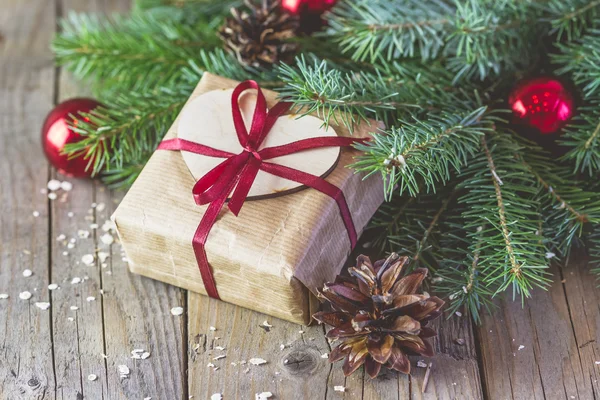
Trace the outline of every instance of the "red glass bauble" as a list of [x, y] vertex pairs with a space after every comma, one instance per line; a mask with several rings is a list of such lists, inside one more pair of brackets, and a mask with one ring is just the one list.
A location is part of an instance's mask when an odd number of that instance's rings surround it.
[[300, 21], [300, 32], [307, 34], [310, 34], [321, 29], [327, 24], [322, 18], [322, 14], [332, 8], [337, 2], [337, 0], [281, 0], [281, 7], [290, 14], [298, 16]]
[[517, 121], [522, 124], [536, 129], [543, 135], [547, 135], [556, 133], [562, 129], [574, 114], [575, 104], [573, 96], [563, 83], [555, 78], [549, 77], [540, 77], [520, 82], [512, 91], [509, 96], [509, 104]]
[[79, 118], [85, 118], [79, 113], [86, 113], [101, 105], [96, 100], [84, 98], [76, 98], [65, 101], [59, 104], [48, 114], [42, 128], [41, 137], [43, 149], [50, 163], [62, 174], [73, 177], [90, 177], [92, 173], [92, 168], [86, 169], [89, 159], [84, 159], [83, 155], [73, 158], [71, 158], [63, 152], [65, 145], [78, 142], [83, 137], [71, 129], [70, 124], [76, 125]]
[[289, 12], [295, 15], [300, 15], [306, 13], [321, 14], [330, 9], [336, 4], [337, 0], [281, 0], [282, 7]]

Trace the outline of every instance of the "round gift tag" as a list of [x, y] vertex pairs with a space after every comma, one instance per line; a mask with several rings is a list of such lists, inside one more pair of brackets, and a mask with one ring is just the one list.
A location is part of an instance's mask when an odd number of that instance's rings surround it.
[[[231, 101], [233, 89], [208, 92], [190, 101], [184, 108], [181, 114], [177, 129], [177, 134], [179, 138], [236, 154], [242, 153], [243, 149], [238, 139], [233, 122]], [[299, 117], [292, 114], [280, 117], [274, 125], [259, 149], [287, 144], [300, 140], [317, 137], [337, 137], [336, 131], [331, 127], [325, 128], [322, 120], [312, 116]], [[341, 149], [337, 147], [324, 147], [270, 159], [266, 161], [299, 170], [317, 176], [324, 177], [335, 168]], [[303, 186], [299, 183], [259, 171], [249, 193], [248, 199], [281, 194], [296, 190]], [[183, 158], [195, 179], [199, 179], [223, 161], [223, 158], [210, 157], [182, 151]], [[249, 132], [256, 101], [256, 91], [246, 91], [240, 98], [239, 102], [245, 124]]]

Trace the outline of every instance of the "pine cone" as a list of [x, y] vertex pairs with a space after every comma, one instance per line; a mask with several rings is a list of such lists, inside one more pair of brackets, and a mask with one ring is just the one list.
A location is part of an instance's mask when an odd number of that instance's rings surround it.
[[233, 18], [228, 18], [220, 29], [219, 34], [227, 49], [234, 53], [242, 64], [255, 67], [267, 67], [275, 63], [291, 61], [298, 50], [298, 45], [287, 40], [294, 37], [299, 26], [298, 18], [284, 12], [278, 0], [262, 0], [262, 4], [258, 5], [246, 0], [244, 1], [250, 12], [241, 11], [232, 7], [231, 11]]
[[434, 355], [432, 346], [426, 339], [437, 335], [432, 328], [426, 326], [429, 321], [439, 316], [444, 302], [437, 297], [431, 297], [427, 294], [416, 294], [427, 274], [427, 269], [418, 269], [404, 277], [399, 278], [409, 258], [392, 253], [387, 259], [378, 261], [373, 265], [368, 257], [360, 255], [357, 260], [357, 266], [349, 269], [351, 278], [338, 276], [334, 283], [327, 283], [319, 296], [331, 303], [334, 312], [319, 312], [313, 315], [313, 319], [334, 327], [327, 334], [328, 338], [340, 339], [341, 343], [330, 354], [329, 361], [334, 362], [346, 357], [343, 367], [344, 376], [348, 376], [365, 363], [366, 372], [374, 379], [379, 373], [382, 365], [406, 374], [410, 374], [410, 364], [407, 354], [418, 354], [429, 357]]

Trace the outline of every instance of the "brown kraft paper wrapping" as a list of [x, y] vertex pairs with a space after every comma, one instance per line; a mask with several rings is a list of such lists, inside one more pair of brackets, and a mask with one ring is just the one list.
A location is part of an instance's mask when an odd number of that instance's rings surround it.
[[[304, 189], [293, 194], [246, 202], [237, 218], [224, 207], [206, 242], [206, 250], [220, 297], [224, 301], [300, 324], [308, 324], [318, 304], [314, 297], [315, 291], [328, 281], [332, 281], [339, 272], [351, 250], [350, 242], [337, 205], [333, 199], [313, 189]], [[179, 151], [156, 151], [112, 217], [133, 272], [202, 294], [206, 294], [192, 246], [192, 238], [207, 206], [197, 206], [191, 193], [195, 182]], [[358, 153], [354, 148], [342, 148], [336, 168], [325, 178], [344, 192], [358, 235], [384, 200], [381, 177], [374, 175], [363, 181], [364, 174], [356, 174], [347, 167]], [[238, 82], [205, 73], [190, 99], [213, 90], [234, 88]], [[343, 126], [333, 125], [338, 135], [362, 138], [376, 128], [373, 123], [360, 125], [351, 136]], [[263, 89], [270, 108], [276, 103], [276, 93]], [[176, 138], [179, 116], [164, 138]], [[198, 125], [200, 130], [203, 122], [199, 120]]]

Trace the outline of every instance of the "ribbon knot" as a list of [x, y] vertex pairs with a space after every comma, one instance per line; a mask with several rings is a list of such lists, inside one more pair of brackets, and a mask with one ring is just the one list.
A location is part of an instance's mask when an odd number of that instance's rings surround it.
[[[340, 137], [318, 137], [301, 140], [283, 145], [259, 149], [279, 117], [289, 111], [292, 103], [280, 102], [268, 111], [265, 97], [256, 81], [246, 81], [239, 84], [234, 90], [232, 96], [232, 111], [234, 125], [238, 139], [243, 151], [237, 154], [212, 148], [204, 145], [177, 138], [165, 140], [158, 146], [158, 150], [172, 150], [187, 151], [206, 156], [224, 158], [222, 162], [197, 181], [192, 190], [195, 201], [198, 205], [208, 205], [194, 236], [192, 244], [207, 294], [211, 297], [219, 299], [218, 293], [211, 268], [206, 255], [205, 245], [212, 227], [215, 223], [222, 208], [229, 198], [228, 207], [233, 214], [238, 216], [259, 171], [272, 174], [318, 190], [336, 201], [346, 228], [352, 249], [356, 245], [357, 235], [343, 192], [338, 188], [320, 177], [278, 164], [266, 162], [270, 159], [322, 147], [345, 147], [365, 140]], [[250, 89], [257, 89], [257, 100], [249, 132], [247, 131], [240, 107], [239, 100], [242, 93]]]

